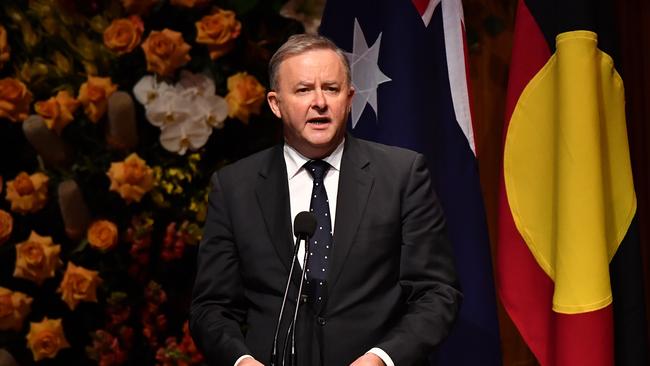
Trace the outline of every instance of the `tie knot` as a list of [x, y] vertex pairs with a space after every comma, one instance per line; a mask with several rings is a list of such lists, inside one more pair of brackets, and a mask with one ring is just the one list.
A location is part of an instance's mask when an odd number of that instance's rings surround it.
[[322, 160], [312, 160], [305, 164], [306, 169], [310, 173], [314, 180], [322, 180], [325, 174], [330, 167], [328, 163]]

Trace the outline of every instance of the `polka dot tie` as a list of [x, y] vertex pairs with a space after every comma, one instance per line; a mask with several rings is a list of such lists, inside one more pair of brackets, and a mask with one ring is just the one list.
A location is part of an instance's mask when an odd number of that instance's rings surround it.
[[332, 239], [332, 229], [330, 216], [329, 203], [324, 184], [324, 177], [331, 165], [321, 160], [314, 160], [305, 164], [305, 167], [311, 175], [313, 179], [313, 186], [311, 198], [310, 209], [316, 218], [317, 224], [314, 234], [310, 240], [308, 264], [306, 269], [307, 275], [307, 286], [310, 302], [319, 308], [325, 299], [326, 294], [329, 257], [331, 249]]

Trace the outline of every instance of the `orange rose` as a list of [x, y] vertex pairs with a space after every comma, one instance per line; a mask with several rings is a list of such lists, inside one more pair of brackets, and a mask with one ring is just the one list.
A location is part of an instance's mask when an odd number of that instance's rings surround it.
[[49, 319], [46, 317], [39, 323], [30, 322], [30, 330], [27, 336], [27, 345], [32, 351], [34, 360], [38, 361], [45, 358], [55, 358], [59, 351], [70, 346], [64, 335], [61, 319]]
[[48, 184], [49, 178], [44, 174], [39, 172], [29, 175], [25, 172], [20, 172], [13, 181], [7, 182], [7, 190], [6, 199], [11, 202], [11, 210], [23, 214], [37, 212], [45, 206], [48, 198]]
[[11, 215], [7, 212], [3, 210], [0, 210], [0, 244], [3, 244], [11, 235], [13, 228], [13, 219]]
[[113, 222], [106, 220], [98, 220], [91, 224], [87, 232], [87, 239], [90, 245], [95, 248], [104, 251], [111, 249], [117, 244], [118, 238], [118, 231], [117, 227]]
[[58, 134], [60, 134], [63, 128], [75, 119], [73, 115], [80, 103], [72, 97], [66, 90], [60, 90], [55, 97], [52, 97], [46, 101], [40, 101], [35, 104], [35, 112], [42, 116], [47, 126]]
[[81, 85], [79, 92], [78, 100], [84, 107], [85, 114], [92, 122], [97, 123], [102, 116], [106, 113], [108, 102], [108, 98], [117, 90], [117, 86], [113, 83], [109, 77], [99, 77], [89, 76], [87, 82]]
[[227, 83], [229, 92], [226, 97], [229, 108], [229, 116], [240, 120], [245, 123], [248, 123], [251, 114], [259, 114], [262, 105], [265, 99], [265, 89], [257, 80], [254, 76], [249, 75], [245, 72], [240, 72], [228, 78]]
[[133, 15], [127, 18], [114, 19], [110, 26], [106, 28], [103, 34], [104, 45], [110, 50], [120, 55], [131, 52], [140, 42], [142, 34], [144, 30], [144, 25], [140, 17], [136, 15]]
[[1, 25], [0, 26], [0, 70], [6, 62], [10, 59], [10, 48], [7, 41], [7, 33], [5, 28]]
[[62, 294], [62, 299], [68, 305], [71, 310], [74, 310], [78, 304], [82, 301], [97, 302], [96, 290], [98, 285], [103, 281], [98, 275], [97, 271], [89, 270], [80, 266], [76, 266], [72, 262], [68, 262], [66, 271], [57, 292]]
[[22, 328], [24, 319], [29, 313], [31, 309], [32, 298], [20, 292], [10, 290], [0, 286], [0, 330], [11, 330], [20, 331]]
[[49, 100], [36, 102], [34, 106], [36, 113], [43, 117], [45, 122], [48, 126], [48, 128], [53, 129], [55, 123], [59, 118], [60, 112], [58, 104], [56, 101], [55, 97], [51, 97]]
[[159, 0], [120, 0], [127, 13], [132, 14], [136, 14], [143, 15], [149, 12], [152, 6], [154, 6]]
[[234, 45], [235, 39], [240, 35], [241, 29], [241, 23], [235, 19], [235, 13], [232, 11], [218, 9], [214, 14], [205, 16], [200, 21], [195, 23], [197, 31], [196, 43], [208, 45], [209, 53], [212, 60], [214, 60], [230, 51]]
[[16, 246], [16, 260], [14, 273], [14, 277], [22, 278], [33, 281], [40, 285], [47, 278], [54, 277], [56, 269], [62, 264], [59, 258], [60, 246], [54, 244], [51, 237], [43, 237], [32, 231], [29, 238]]
[[177, 6], [189, 8], [205, 6], [205, 5], [209, 4], [210, 0], [171, 0], [170, 3], [173, 6]]
[[73, 114], [79, 106], [79, 102], [69, 94], [69, 92], [65, 90], [60, 90], [55, 97], [55, 99], [58, 104], [60, 109], [61, 117], [66, 121], [72, 121], [74, 118]]
[[13, 78], [5, 78], [0, 81], [0, 117], [7, 118], [13, 122], [17, 122], [25, 120], [29, 113], [29, 107], [32, 100], [32, 95], [23, 82]]
[[168, 76], [180, 67], [186, 64], [191, 59], [188, 53], [191, 47], [182, 39], [182, 34], [165, 28], [163, 31], [152, 31], [142, 45], [147, 63], [147, 70], [154, 72], [162, 76]]
[[133, 153], [122, 162], [112, 163], [110, 168], [107, 174], [111, 181], [110, 190], [119, 193], [121, 197], [129, 203], [134, 201], [139, 202], [144, 194], [151, 190], [154, 185], [154, 178], [153, 171], [137, 154]]

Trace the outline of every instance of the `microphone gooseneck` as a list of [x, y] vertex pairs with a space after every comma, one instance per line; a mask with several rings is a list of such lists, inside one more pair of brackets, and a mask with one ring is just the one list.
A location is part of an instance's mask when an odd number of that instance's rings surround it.
[[[289, 288], [298, 254], [300, 241], [305, 240], [305, 246], [307, 246], [308, 240], [313, 234], [317, 225], [314, 215], [306, 211], [302, 211], [295, 216], [294, 223], [294, 234], [296, 237], [296, 241], [292, 257], [289, 274], [287, 279], [281, 307], [278, 317], [277, 324], [275, 330], [272, 348], [270, 366], [278, 366], [278, 337], [284, 310], [287, 300]], [[296, 302], [296, 314], [299, 304], [299, 300], [301, 295], [299, 290], [298, 299]], [[304, 275], [304, 270], [301, 279], [301, 289], [302, 287], [302, 278]], [[292, 323], [289, 328], [289, 332], [293, 327]], [[284, 352], [283, 354], [283, 362], [284, 360]]]
[[[297, 325], [297, 318], [300, 302], [302, 296], [304, 279], [305, 279], [305, 270], [307, 266], [309, 254], [309, 240], [305, 240], [305, 249], [303, 261], [303, 266], [300, 279], [298, 294], [296, 299], [296, 303], [295, 310], [292, 323], [291, 323], [290, 327], [292, 327], [291, 336], [291, 366], [297, 366], [297, 359], [295, 345], [295, 332]], [[316, 222], [314, 217], [314, 223]], [[311, 235], [313, 235], [313, 229]]]

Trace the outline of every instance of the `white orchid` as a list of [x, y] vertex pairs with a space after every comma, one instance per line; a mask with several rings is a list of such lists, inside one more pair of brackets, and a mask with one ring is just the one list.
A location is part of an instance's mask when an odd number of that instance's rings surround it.
[[180, 79], [176, 86], [178, 88], [191, 92], [195, 96], [207, 96], [214, 95], [216, 91], [214, 81], [209, 77], [204, 74], [194, 74], [186, 70], [182, 70], [180, 75]]
[[206, 123], [214, 128], [220, 129], [223, 128], [224, 122], [228, 115], [228, 105], [225, 99], [217, 95], [209, 95], [201, 98], [197, 98], [194, 105], [199, 113], [203, 116]]
[[146, 106], [146, 117], [152, 125], [163, 128], [166, 124], [182, 122], [190, 119], [195, 113], [192, 107], [192, 103], [190, 99], [179, 93], [175, 89], [171, 89], [162, 94], [152, 102]]
[[137, 100], [142, 104], [146, 106], [158, 98], [158, 96], [167, 91], [174, 88], [165, 82], [161, 82], [157, 81], [156, 77], [150, 75], [146, 75], [139, 80], [135, 85], [133, 89], [133, 92]]
[[184, 155], [188, 148], [192, 150], [196, 150], [204, 146], [212, 132], [212, 127], [207, 125], [204, 121], [199, 118], [193, 118], [180, 122], [167, 123], [161, 129], [160, 141], [163, 147], [169, 151]]
[[161, 128], [160, 142], [165, 149], [183, 155], [188, 149], [196, 150], [204, 146], [212, 132], [213, 128], [223, 128], [224, 122], [228, 115], [228, 105], [224, 98], [215, 94], [215, 84], [211, 78], [203, 74], [195, 74], [183, 69], [179, 82], [172, 86], [163, 82], [158, 82], [154, 76], [145, 76], [136, 84], [133, 91], [138, 101], [145, 106], [145, 114], [148, 121], [153, 125]]

